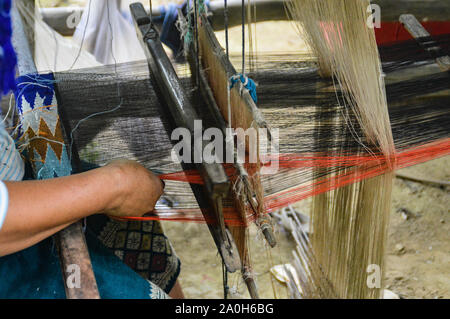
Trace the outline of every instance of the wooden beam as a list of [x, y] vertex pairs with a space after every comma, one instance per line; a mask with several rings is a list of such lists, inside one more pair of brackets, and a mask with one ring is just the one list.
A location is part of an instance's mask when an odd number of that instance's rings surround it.
[[381, 10], [381, 21], [390, 21], [397, 22], [400, 15], [407, 13], [413, 14], [421, 21], [449, 21], [450, 17], [450, 1], [446, 0], [429, 0], [425, 1], [409, 0], [373, 0], [371, 4], [376, 4], [380, 6]]
[[431, 37], [430, 33], [426, 30], [413, 14], [402, 14], [399, 19], [409, 33], [433, 56], [437, 56], [435, 60], [438, 65], [442, 71], [450, 71], [450, 58], [448, 55], [444, 56], [438, 56], [441, 49], [435, 42]]
[[[100, 297], [87, 246], [82, 229], [81, 222], [77, 222], [61, 231], [56, 235], [60, 258], [65, 290], [67, 299], [100, 299]], [[68, 270], [70, 265], [78, 265], [80, 272], [80, 287], [69, 287], [67, 282], [68, 276], [72, 274]]]
[[[75, 30], [72, 23], [78, 24], [80, 18], [83, 13], [84, 9], [81, 7], [59, 7], [57, 8], [41, 8], [41, 14], [44, 21], [51, 27], [59, 33], [64, 36], [72, 36]], [[70, 23], [67, 22], [71, 19]]]
[[[251, 0], [251, 5], [256, 4], [256, 21], [258, 22], [282, 20], [288, 20], [288, 16], [285, 7], [285, 0]], [[215, 31], [224, 29], [224, 1], [212, 1], [209, 5], [209, 10], [212, 14], [210, 21], [212, 27]], [[241, 16], [242, 0], [227, 0], [228, 18], [228, 23], [229, 27], [237, 26], [242, 24]], [[245, 6], [247, 6], [249, 0], [245, 0]]]
[[[413, 1], [409, 0], [375, 0], [371, 2], [380, 6], [381, 10], [381, 18], [383, 22], [392, 21], [398, 21], [400, 15], [406, 13], [414, 14], [421, 21], [448, 21], [450, 18], [450, 1], [446, 0]], [[84, 9], [79, 7], [44, 8], [40, 10], [45, 22], [62, 35], [67, 36], [73, 35], [75, 29], [69, 27], [67, 21], [72, 16], [81, 16]], [[285, 8], [285, 0], [252, 0], [251, 3], [256, 5], [256, 22], [279, 20], [289, 20]], [[211, 24], [215, 31], [224, 29], [224, 1], [210, 1], [209, 10], [212, 15], [210, 18]], [[228, 0], [228, 11], [229, 27], [236, 26], [241, 24], [241, 0]], [[152, 10], [152, 16], [157, 17], [162, 13], [159, 8], [155, 7]], [[247, 4], [248, 0], [244, 2]]]

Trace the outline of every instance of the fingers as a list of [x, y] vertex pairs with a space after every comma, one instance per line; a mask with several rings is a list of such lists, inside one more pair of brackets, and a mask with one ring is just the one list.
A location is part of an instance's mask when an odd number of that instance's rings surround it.
[[120, 195], [115, 199], [113, 207], [104, 213], [119, 217], [126, 217], [128, 216], [139, 217], [153, 210], [158, 200], [163, 193], [165, 185], [163, 181], [150, 171], [135, 161], [121, 160], [116, 160], [104, 167], [111, 171], [115, 171], [116, 180], [115, 185], [104, 185], [107, 187], [118, 187]]

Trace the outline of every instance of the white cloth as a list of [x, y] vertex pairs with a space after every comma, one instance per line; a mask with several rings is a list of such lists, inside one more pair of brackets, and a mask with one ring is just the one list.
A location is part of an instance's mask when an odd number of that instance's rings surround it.
[[38, 72], [55, 72], [100, 66], [101, 64], [96, 61], [95, 57], [84, 50], [81, 50], [79, 45], [76, 44], [72, 39], [64, 37], [55, 31], [44, 22], [39, 10], [33, 12], [24, 1], [17, 1], [16, 4], [26, 26], [34, 31], [35, 41], [35, 57], [36, 67]]
[[8, 192], [6, 186], [2, 181], [17, 181], [22, 179], [24, 175], [24, 163], [20, 155], [15, 146], [13, 139], [9, 135], [1, 122], [2, 117], [0, 111], [0, 230], [2, 226], [8, 209]]
[[9, 198], [8, 197], [8, 191], [4, 183], [0, 181], [0, 231], [2, 227], [7, 213], [8, 207]]
[[110, 64], [131, 62], [145, 59], [145, 54], [137, 37], [134, 27], [122, 14], [120, 10], [120, 0], [90, 0], [86, 6], [80, 22], [73, 37], [74, 41], [84, 49], [94, 55], [98, 62], [106, 65]]
[[7, 181], [17, 181], [22, 179], [24, 175], [24, 163], [19, 153], [16, 148], [14, 141], [5, 129], [3, 124], [0, 124], [0, 180]]

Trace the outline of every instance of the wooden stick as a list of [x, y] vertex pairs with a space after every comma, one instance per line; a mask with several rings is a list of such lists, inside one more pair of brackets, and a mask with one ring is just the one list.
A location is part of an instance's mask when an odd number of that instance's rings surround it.
[[[421, 45], [425, 46], [426, 50], [432, 54], [438, 54], [441, 49], [438, 45], [431, 47], [430, 48], [430, 44], [434, 46], [434, 42], [430, 34], [422, 25], [413, 14], [402, 14], [399, 19], [406, 29]], [[450, 58], [447, 54], [447, 56], [439, 56], [435, 59], [441, 70], [445, 72], [450, 70]]]
[[450, 186], [450, 181], [444, 181], [426, 178], [408, 175], [409, 174], [397, 173], [396, 172], [396, 177], [399, 178], [421, 183], [439, 185], [437, 186], [442, 186], [446, 187]]
[[[80, 221], [73, 224], [61, 231], [56, 235], [60, 258], [65, 290], [67, 299], [100, 299], [99, 293], [88, 250]], [[75, 287], [71, 288], [68, 285], [68, 281], [71, 274], [69, 270], [71, 265], [78, 265], [80, 272], [80, 288]]]

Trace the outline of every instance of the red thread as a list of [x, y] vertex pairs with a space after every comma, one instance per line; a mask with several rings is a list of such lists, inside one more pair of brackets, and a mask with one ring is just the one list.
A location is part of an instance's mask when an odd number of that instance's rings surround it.
[[[267, 212], [271, 212], [312, 196], [326, 192], [369, 178], [381, 175], [392, 170], [391, 163], [395, 163], [394, 169], [404, 168], [450, 154], [450, 137], [435, 142], [407, 149], [397, 152], [393, 160], [388, 162], [384, 155], [361, 155], [291, 154], [284, 154], [274, 155], [265, 159], [266, 165], [271, 165], [266, 160], [278, 161], [280, 169], [287, 170], [322, 168], [327, 169], [336, 168], [336, 176], [327, 176], [307, 182], [279, 193], [264, 197], [264, 204]], [[200, 209], [187, 209], [165, 208], [154, 212], [151, 216], [120, 218], [124, 220], [166, 220], [184, 222], [214, 223], [214, 219], [205, 219], [202, 215]], [[197, 184], [203, 184], [200, 174], [195, 170], [160, 175], [161, 180], [174, 181]], [[223, 211], [226, 224], [230, 226], [241, 226], [245, 225], [233, 207], [224, 207]], [[225, 170], [229, 177], [236, 176], [236, 172], [232, 165], [224, 164]], [[249, 213], [247, 217], [247, 222], [253, 221], [256, 217]], [[203, 209], [204, 213], [208, 213], [208, 209]]]

